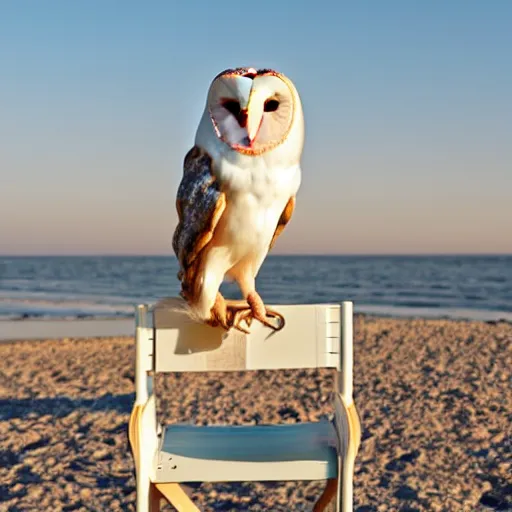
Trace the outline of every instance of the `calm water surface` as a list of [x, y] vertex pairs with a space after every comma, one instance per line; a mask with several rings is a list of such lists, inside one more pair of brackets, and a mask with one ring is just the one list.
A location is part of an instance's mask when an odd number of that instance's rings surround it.
[[[357, 312], [402, 316], [473, 318], [489, 320], [504, 319], [512, 321], [512, 256], [406, 256], [270, 256], [264, 264], [257, 281], [258, 290], [267, 302], [276, 304], [334, 302], [353, 300]], [[155, 301], [162, 297], [178, 295], [177, 263], [174, 257], [0, 257], [0, 319], [18, 319], [40, 317], [64, 318], [132, 316], [134, 304]], [[237, 287], [231, 283], [223, 285], [222, 291], [229, 297], [238, 297]]]

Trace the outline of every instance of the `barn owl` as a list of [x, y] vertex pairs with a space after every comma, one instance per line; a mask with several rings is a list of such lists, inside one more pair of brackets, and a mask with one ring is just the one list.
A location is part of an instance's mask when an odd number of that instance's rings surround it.
[[[173, 247], [180, 265], [178, 277], [181, 282], [181, 293], [193, 318], [213, 326], [220, 326], [227, 330], [234, 328], [246, 332], [254, 319], [277, 331], [285, 325], [281, 314], [265, 306], [255, 287], [255, 278], [270, 249], [291, 218], [301, 180], [300, 160], [304, 141], [304, 122], [301, 102], [294, 84], [281, 73], [269, 69], [239, 68], [225, 70], [214, 78], [208, 91], [206, 105], [195, 136], [195, 144], [185, 156], [183, 174], [177, 193], [178, 224], [173, 237]], [[244, 300], [227, 300], [218, 292], [224, 278], [238, 282]]]

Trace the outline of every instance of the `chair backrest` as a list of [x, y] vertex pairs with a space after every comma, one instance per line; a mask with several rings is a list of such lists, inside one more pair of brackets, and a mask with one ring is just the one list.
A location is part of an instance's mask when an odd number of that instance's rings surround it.
[[182, 310], [183, 303], [178, 299], [165, 299], [144, 312], [145, 318], [141, 318], [141, 312], [139, 307], [139, 325], [144, 324], [153, 331], [152, 370], [157, 372], [204, 371], [227, 371], [329, 367], [342, 369], [344, 347], [341, 341], [343, 333], [347, 333], [352, 337], [352, 312], [350, 303], [350, 314], [345, 314], [345, 323], [351, 324], [342, 326], [339, 304], [306, 305], [279, 305], [274, 308], [282, 313], [286, 320], [286, 325], [281, 331], [273, 332], [256, 321], [252, 322], [250, 329], [251, 334], [247, 335], [233, 329], [228, 334], [223, 330], [194, 322]]

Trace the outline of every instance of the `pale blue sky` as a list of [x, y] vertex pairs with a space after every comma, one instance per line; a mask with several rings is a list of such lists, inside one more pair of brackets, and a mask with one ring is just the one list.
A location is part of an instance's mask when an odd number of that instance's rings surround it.
[[121, 1], [10, 1], [0, 2], [0, 254], [71, 254], [75, 253], [172, 254], [171, 239], [176, 221], [174, 201], [184, 155], [191, 146], [211, 79], [222, 69], [237, 66], [273, 67], [287, 74], [295, 83], [303, 100], [307, 126], [302, 185], [294, 218], [276, 246], [275, 253], [512, 253], [512, 2], [506, 0], [431, 2], [392, 1], [334, 2]]

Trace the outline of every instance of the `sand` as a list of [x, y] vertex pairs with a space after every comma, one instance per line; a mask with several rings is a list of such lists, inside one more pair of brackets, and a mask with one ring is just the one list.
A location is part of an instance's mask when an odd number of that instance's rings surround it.
[[26, 340], [48, 338], [83, 337], [130, 336], [134, 330], [134, 319], [119, 319], [76, 319], [62, 320], [40, 319], [8, 320], [0, 320], [0, 343], [5, 340]]
[[[438, 320], [399, 320], [357, 316], [355, 330], [355, 396], [363, 428], [363, 439], [356, 466], [354, 508], [358, 512], [383, 511], [457, 511], [512, 510], [512, 325], [504, 322], [473, 322]], [[134, 510], [135, 491], [132, 460], [127, 447], [126, 427], [134, 397], [134, 346], [132, 338], [93, 338], [0, 343], [0, 511]], [[158, 376], [157, 385], [163, 396], [159, 404], [163, 421], [205, 424], [219, 422], [242, 424], [315, 420], [330, 414], [330, 396], [333, 374], [331, 370]], [[264, 510], [277, 511], [310, 510], [322, 487], [322, 483], [298, 483], [264, 484], [204, 484], [194, 489], [194, 498], [203, 510]]]

